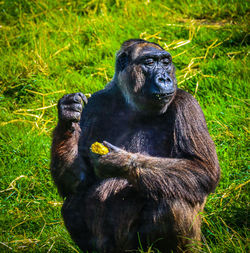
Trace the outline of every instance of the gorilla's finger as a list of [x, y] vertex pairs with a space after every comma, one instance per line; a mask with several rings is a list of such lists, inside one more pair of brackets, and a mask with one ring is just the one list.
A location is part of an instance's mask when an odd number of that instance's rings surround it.
[[107, 147], [110, 151], [117, 152], [122, 151], [122, 149], [118, 148], [118, 147], [113, 145], [110, 143], [106, 141], [103, 141], [103, 145]]

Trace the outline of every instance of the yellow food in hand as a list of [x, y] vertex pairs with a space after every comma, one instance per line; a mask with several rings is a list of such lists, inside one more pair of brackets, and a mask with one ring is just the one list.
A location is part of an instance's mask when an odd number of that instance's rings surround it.
[[96, 142], [92, 144], [91, 147], [91, 151], [94, 153], [101, 154], [99, 155], [104, 155], [108, 153], [109, 151], [109, 149], [100, 143], [98, 142]]

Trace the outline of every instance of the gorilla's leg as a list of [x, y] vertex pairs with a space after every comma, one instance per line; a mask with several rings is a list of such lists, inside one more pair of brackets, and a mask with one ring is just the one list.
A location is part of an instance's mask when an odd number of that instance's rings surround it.
[[67, 198], [64, 203], [61, 211], [63, 216], [64, 222], [66, 227], [69, 232], [72, 239], [79, 247], [79, 248], [85, 252], [92, 252], [94, 249], [93, 245], [91, 242], [92, 235], [90, 231], [89, 231], [85, 221], [85, 217], [84, 212], [85, 214], [84, 205], [84, 200], [83, 196], [79, 195], [74, 195], [74, 196]]

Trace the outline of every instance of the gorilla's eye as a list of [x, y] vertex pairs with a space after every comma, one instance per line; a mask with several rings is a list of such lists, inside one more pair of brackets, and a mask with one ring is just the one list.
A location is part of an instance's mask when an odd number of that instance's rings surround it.
[[154, 60], [151, 58], [147, 58], [149, 59], [145, 59], [144, 64], [150, 66], [152, 66], [154, 64]]
[[164, 58], [162, 61], [162, 63], [166, 66], [168, 66], [171, 62], [169, 58]]

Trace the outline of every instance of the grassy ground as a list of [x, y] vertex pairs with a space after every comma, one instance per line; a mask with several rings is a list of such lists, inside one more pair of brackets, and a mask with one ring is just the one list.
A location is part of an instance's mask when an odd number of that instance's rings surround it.
[[2, 0], [0, 4], [0, 186], [0, 206], [0, 252], [79, 252], [78, 248], [71, 240], [64, 227], [60, 213], [62, 202], [52, 182], [49, 169], [50, 157], [51, 133], [56, 124], [56, 103], [63, 94], [81, 91], [85, 93], [92, 93], [103, 88], [111, 79], [114, 72], [114, 55], [123, 41], [130, 38], [143, 38], [158, 43], [172, 53], [176, 65], [179, 87], [188, 91], [196, 97], [204, 111], [211, 136], [216, 144], [222, 172], [221, 182], [215, 193], [210, 195], [203, 217], [203, 247], [200, 252], [247, 252], [247, 216], [249, 177], [247, 170], [247, 144], [248, 130], [247, 119], [249, 71], [248, 0], [226, 0], [194, 1], [188, 0], [148, 1], [93, 0], [89, 1], [51, 0]]

